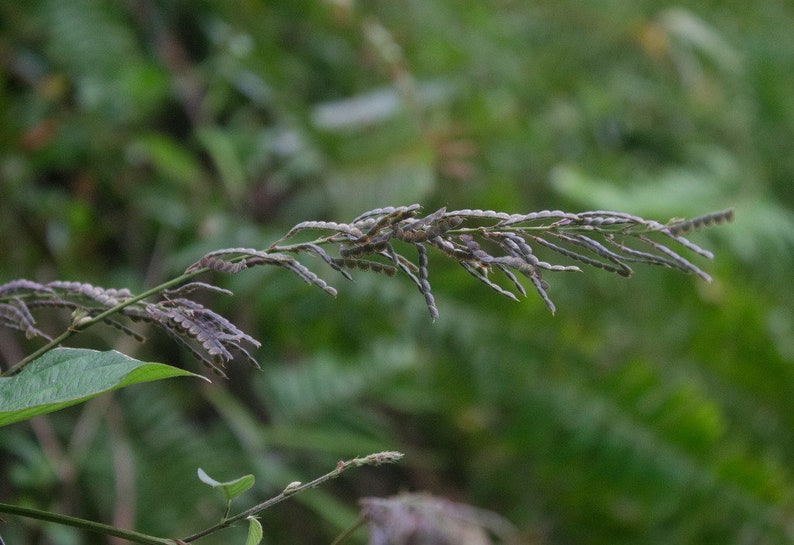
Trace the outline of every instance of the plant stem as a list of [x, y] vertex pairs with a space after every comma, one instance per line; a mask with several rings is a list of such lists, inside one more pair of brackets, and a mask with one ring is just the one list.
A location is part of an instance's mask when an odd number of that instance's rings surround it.
[[176, 545], [178, 541], [171, 539], [157, 537], [88, 520], [31, 508], [0, 503], [0, 512], [11, 514], [23, 517], [46, 521], [82, 529], [88, 531], [121, 538], [131, 542], [146, 545]]
[[363, 457], [359, 457], [346, 461], [340, 461], [335, 469], [307, 483], [294, 483], [289, 485], [279, 494], [263, 502], [224, 520], [213, 526], [187, 537], [181, 539], [181, 542], [189, 543], [210, 534], [229, 527], [240, 520], [258, 513], [296, 494], [318, 486], [337, 477], [345, 470], [351, 467], [359, 467], [367, 465], [377, 465], [396, 462], [404, 456], [400, 452], [381, 452]]
[[363, 515], [358, 517], [354, 523], [335, 538], [331, 545], [340, 545], [358, 529], [366, 523], [367, 520]]

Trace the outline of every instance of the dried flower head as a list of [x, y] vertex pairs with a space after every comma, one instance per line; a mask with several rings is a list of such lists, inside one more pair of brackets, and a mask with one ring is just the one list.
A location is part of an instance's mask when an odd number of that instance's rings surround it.
[[387, 498], [364, 498], [359, 502], [362, 506], [362, 514], [369, 523], [370, 530], [369, 545], [410, 545], [414, 544], [433, 545], [493, 545], [492, 535], [499, 542], [506, 542], [515, 532], [510, 523], [495, 513], [463, 504], [424, 494], [403, 494]]
[[[543, 273], [549, 271], [558, 272], [581, 271], [576, 262], [627, 277], [631, 276], [634, 264], [659, 265], [694, 274], [708, 281], [710, 276], [673, 248], [677, 246], [706, 258], [712, 258], [712, 254], [683, 237], [692, 230], [733, 220], [733, 210], [723, 211], [688, 220], [675, 220], [666, 225], [621, 212], [599, 211], [576, 213], [548, 210], [526, 214], [511, 214], [489, 210], [467, 209], [448, 211], [444, 207], [423, 217], [419, 205], [373, 209], [346, 224], [333, 222], [304, 222], [295, 226], [281, 239], [267, 249], [272, 252], [317, 254], [327, 263], [350, 279], [345, 269], [355, 268], [383, 272], [384, 263], [390, 267], [386, 272], [402, 271], [417, 287], [424, 296], [430, 314], [434, 319], [439, 315], [429, 280], [428, 249], [433, 248], [457, 262], [468, 272], [496, 292], [515, 300], [527, 295], [520, 278], [526, 278], [550, 310], [555, 311]], [[324, 231], [330, 233], [312, 241], [287, 245], [282, 243], [307, 231]], [[337, 245], [340, 257], [333, 257], [319, 247], [327, 245]], [[405, 255], [404, 249], [412, 246], [417, 250], [416, 261]], [[555, 255], [573, 263], [551, 263]], [[538, 249], [550, 256], [544, 260], [537, 256]]]
[[[445, 207], [423, 216], [419, 205], [378, 208], [361, 214], [348, 223], [320, 221], [302, 221], [266, 249], [230, 248], [211, 251], [187, 268], [181, 277], [136, 297], [128, 289], [109, 289], [78, 282], [55, 281], [43, 284], [22, 279], [0, 284], [0, 325], [18, 330], [28, 337], [50, 338], [35, 325], [34, 310], [42, 308], [65, 308], [73, 313], [69, 331], [75, 333], [100, 321], [142, 340], [142, 336], [122, 322], [126, 320], [146, 322], [163, 330], [215, 372], [222, 375], [225, 364], [238, 355], [254, 366], [258, 364], [250, 351], [260, 344], [225, 318], [188, 297], [198, 290], [228, 295], [232, 293], [207, 282], [196, 281], [194, 277], [211, 272], [235, 274], [255, 266], [273, 265], [287, 270], [309, 284], [335, 296], [336, 290], [298, 259], [303, 256], [317, 257], [345, 278], [352, 279], [351, 270], [371, 271], [392, 276], [402, 272], [420, 291], [433, 320], [439, 316], [430, 281], [430, 251], [437, 250], [440, 255], [453, 260], [475, 278], [498, 293], [517, 301], [528, 294], [522, 282], [528, 281], [551, 312], [555, 312], [544, 273], [580, 271], [583, 264], [628, 277], [635, 263], [664, 266], [710, 280], [710, 276], [681, 254], [682, 250], [710, 259], [712, 254], [683, 237], [692, 231], [733, 220], [732, 209], [704, 215], [688, 220], [677, 219], [665, 224], [621, 212], [601, 211], [574, 213], [552, 210], [521, 214], [472, 209], [447, 211]], [[311, 232], [322, 232], [319, 237], [298, 243], [293, 239]], [[555, 263], [560, 257], [568, 262]]]

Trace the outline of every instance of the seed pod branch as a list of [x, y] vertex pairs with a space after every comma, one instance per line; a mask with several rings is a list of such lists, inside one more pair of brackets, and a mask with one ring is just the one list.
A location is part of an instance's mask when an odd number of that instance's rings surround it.
[[[242, 247], [226, 248], [208, 252], [175, 278], [134, 296], [128, 289], [104, 288], [85, 283], [65, 281], [39, 283], [22, 279], [0, 284], [0, 326], [20, 331], [28, 337], [42, 337], [47, 343], [4, 373], [15, 374], [40, 355], [95, 324], [104, 323], [140, 340], [142, 335], [121, 321], [143, 322], [163, 330], [217, 374], [224, 375], [223, 366], [238, 355], [252, 365], [258, 365], [250, 350], [260, 344], [221, 316], [187, 296], [198, 290], [228, 295], [232, 292], [196, 278], [209, 273], [234, 274], [268, 264], [287, 270], [305, 282], [334, 296], [338, 291], [306, 264], [315, 257], [348, 280], [353, 278], [352, 270], [375, 272], [393, 276], [402, 272], [421, 291], [433, 321], [440, 315], [432, 291], [429, 270], [431, 252], [454, 261], [475, 278], [503, 296], [516, 300], [528, 294], [522, 283], [528, 280], [550, 311], [556, 312], [542, 272], [580, 271], [579, 263], [627, 277], [633, 273], [630, 263], [663, 266], [710, 280], [710, 276], [682, 254], [688, 252], [711, 260], [712, 254], [684, 237], [692, 231], [732, 221], [733, 209], [707, 214], [687, 220], [675, 219], [665, 224], [626, 213], [601, 210], [577, 213], [550, 210], [521, 214], [475, 209], [447, 210], [443, 207], [423, 216], [419, 204], [378, 208], [362, 213], [348, 223], [328, 221], [302, 221], [263, 250]], [[71, 312], [71, 323], [62, 334], [51, 337], [37, 327], [34, 311], [44, 308], [63, 308]], [[287, 243], [290, 239], [305, 238], [315, 232], [316, 239]], [[416, 248], [417, 257], [411, 258], [410, 247]]]

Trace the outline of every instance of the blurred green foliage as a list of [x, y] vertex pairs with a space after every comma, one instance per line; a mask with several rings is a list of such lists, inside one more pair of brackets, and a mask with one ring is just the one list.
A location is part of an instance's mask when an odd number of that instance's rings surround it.
[[[367, 468], [270, 510], [262, 518], [266, 543], [326, 543], [355, 518], [356, 498], [422, 489], [498, 511], [519, 527], [522, 543], [791, 543], [794, 514], [794, 312], [794, 153], [794, 32], [794, 7], [786, 0], [750, 3], [634, 1], [406, 1], [33, 0], [0, 3], [0, 278], [63, 279], [137, 289], [171, 277], [208, 250], [232, 246], [264, 247], [301, 220], [345, 220], [372, 207], [407, 204], [526, 212], [548, 208], [620, 210], [662, 220], [734, 206], [737, 220], [696, 238], [716, 253], [710, 286], [666, 270], [641, 270], [629, 281], [597, 272], [549, 279], [559, 312], [552, 318], [538, 299], [518, 304], [503, 300], [449, 263], [430, 262], [442, 318], [431, 325], [420, 295], [407, 283], [361, 273], [352, 284], [339, 279], [336, 301], [277, 270], [253, 271], [223, 282], [238, 295], [212, 304], [261, 341], [262, 372], [230, 368], [230, 380], [204, 387], [188, 380], [135, 387], [0, 433], [0, 498], [165, 535], [185, 535], [215, 522], [223, 508], [195, 477], [197, 466], [224, 480], [253, 472], [257, 483], [242, 501], [260, 499], [333, 468], [337, 460], [385, 448], [408, 453], [398, 468]], [[100, 329], [77, 342], [186, 366], [196, 365], [163, 338], [139, 346]], [[12, 519], [0, 527], [7, 543], [99, 543], [100, 538]], [[31, 349], [29, 342], [2, 331], [0, 353], [6, 368]], [[202, 542], [244, 541], [245, 527]]]

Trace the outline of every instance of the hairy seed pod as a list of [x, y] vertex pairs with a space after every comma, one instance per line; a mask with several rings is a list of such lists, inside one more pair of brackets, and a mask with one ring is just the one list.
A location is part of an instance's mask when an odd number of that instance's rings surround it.
[[515, 301], [519, 301], [518, 297], [513, 293], [503, 288], [489, 279], [487, 276], [488, 268], [481, 266], [481, 265], [465, 261], [459, 261], [460, 265], [470, 274], [477, 279], [498, 293], [507, 297]]
[[421, 244], [415, 244], [418, 252], [418, 268], [419, 280], [418, 285], [420, 292], [424, 295], [425, 301], [432, 319], [435, 320], [438, 318], [439, 314], [434, 298], [431, 291], [431, 286], [428, 279], [428, 261], [427, 252], [425, 246]]
[[459, 238], [466, 246], [473, 258], [487, 264], [493, 261], [494, 257], [483, 251], [471, 235], [466, 234], [462, 234]]
[[347, 224], [333, 222], [313, 221], [306, 221], [296, 225], [281, 238], [282, 241], [292, 237], [299, 232], [305, 230], [323, 230], [346, 234], [352, 237], [360, 237], [362, 234], [359, 228], [355, 226]]
[[617, 267], [610, 264], [577, 252], [571, 250], [558, 245], [537, 236], [530, 235], [530, 237], [538, 243], [552, 250], [565, 256], [598, 268], [621, 275], [626, 277], [630, 276], [632, 272], [630, 267], [624, 263], [620, 262]]
[[49, 340], [49, 336], [44, 333], [35, 327], [35, 320], [28, 307], [22, 299], [14, 298], [8, 303], [0, 303], [0, 324], [7, 326], [25, 333], [25, 338], [30, 339], [39, 336]]
[[386, 207], [373, 209], [363, 213], [354, 219], [352, 223], [356, 224], [365, 219], [375, 216], [389, 215], [398, 211], [416, 212], [422, 207], [418, 204], [412, 204], [412, 205], [397, 207]]
[[693, 273], [709, 283], [712, 280], [710, 276], [695, 265], [666, 246], [650, 239], [644, 236], [638, 236], [638, 239], [644, 242], [670, 259], [671, 264], [670, 266], [681, 271]]
[[520, 214], [510, 215], [497, 224], [499, 226], [505, 226], [521, 224], [521, 223], [536, 222], [539, 220], [546, 220], [550, 219], [555, 220], [580, 221], [579, 215], [565, 212], [558, 210], [545, 210], [526, 214]]
[[245, 269], [249, 266], [245, 260], [245, 259], [237, 262], [233, 262], [209, 255], [206, 255], [186, 269], [186, 273], [190, 273], [200, 269], [206, 268], [217, 272], [221, 272], [229, 274], [235, 274]]
[[393, 227], [393, 231], [394, 237], [405, 242], [412, 243], [422, 243], [433, 239], [442, 235], [448, 231], [457, 227], [463, 222], [462, 218], [455, 216], [438, 219], [437, 222], [426, 227], [426, 229], [417, 229], [412, 226], [404, 228], [396, 224]]
[[462, 209], [449, 212], [448, 216], [459, 216], [465, 218], [484, 219], [499, 220], [504, 221], [508, 220], [513, 216], [510, 214], [502, 212], [497, 212], [493, 210], [469, 209]]
[[8, 282], [4, 284], [0, 285], [0, 297], [19, 292], [52, 292], [52, 289], [47, 285], [39, 284], [39, 283], [24, 279], [16, 279]]
[[357, 257], [382, 251], [385, 247], [387, 243], [385, 240], [380, 240], [376, 241], [368, 242], [361, 244], [357, 244], [353, 246], [342, 246], [340, 249], [340, 255], [343, 257]]
[[340, 258], [338, 259], [334, 259], [334, 263], [341, 269], [343, 267], [350, 269], [356, 269], [364, 271], [369, 271], [386, 274], [388, 276], [392, 276], [396, 275], [397, 269], [393, 266], [378, 262], [366, 259], [346, 258]]
[[545, 281], [543, 281], [539, 274], [529, 277], [535, 287], [537, 292], [541, 297], [545, 304], [552, 314], [555, 314], [556, 308], [547, 293], [548, 285]]
[[446, 208], [442, 206], [442, 208], [433, 213], [426, 216], [413, 221], [406, 226], [406, 229], [411, 230], [417, 230], [426, 226], [431, 225], [443, 218], [446, 212]]
[[233, 295], [231, 291], [214, 285], [203, 282], [194, 281], [175, 288], [165, 290], [161, 293], [168, 297], [183, 296], [198, 290], [203, 290], [218, 293], [225, 295]]
[[616, 272], [620, 275], [626, 277], [630, 275], [631, 271], [627, 264], [624, 262], [623, 257], [611, 251], [602, 244], [595, 240], [582, 234], [572, 234], [556, 233], [557, 237], [573, 245], [580, 246], [613, 263], [617, 266]]
[[694, 231], [707, 227], [733, 221], [734, 217], [734, 209], [728, 209], [703, 215], [671, 224], [668, 229], [673, 236], [678, 236], [688, 234]]
[[520, 283], [518, 279], [512, 271], [506, 265], [502, 264], [498, 264], [497, 267], [499, 269], [510, 279], [513, 284], [518, 292], [524, 297], [527, 295], [524, 286]]
[[407, 209], [397, 209], [393, 212], [378, 219], [376, 223], [372, 226], [366, 234], [365, 237], [373, 237], [381, 232], [380, 231], [389, 225], [391, 225], [412, 217], [416, 214], [416, 210], [412, 210], [405, 208]]

